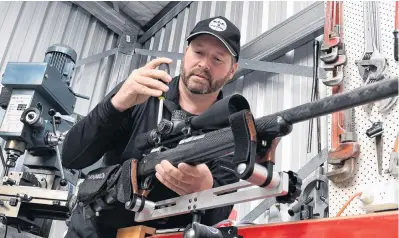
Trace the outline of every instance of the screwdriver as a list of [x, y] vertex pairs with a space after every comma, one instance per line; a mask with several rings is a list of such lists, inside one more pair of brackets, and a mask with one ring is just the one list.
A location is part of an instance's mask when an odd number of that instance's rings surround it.
[[[166, 94], [164, 91], [161, 96], [158, 97], [160, 104], [159, 102], [158, 117], [157, 123], [158, 125], [161, 121], [163, 116], [163, 108], [164, 102], [166, 95]], [[163, 63], [161, 65], [160, 63], [159, 70], [161, 70], [166, 71], [168, 75], [170, 75], [170, 71], [169, 64]]]

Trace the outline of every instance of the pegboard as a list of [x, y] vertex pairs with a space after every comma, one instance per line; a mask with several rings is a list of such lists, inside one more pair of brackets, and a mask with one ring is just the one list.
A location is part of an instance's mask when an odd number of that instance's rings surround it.
[[[353, 109], [353, 117], [354, 127], [361, 149], [360, 157], [357, 161], [357, 168], [353, 179], [341, 184], [335, 184], [329, 181], [329, 216], [334, 217], [350, 197], [365, 188], [371, 189], [381, 183], [397, 179], [390, 175], [384, 173], [385, 170], [389, 168], [389, 160], [398, 131], [399, 117], [399, 112], [397, 103], [389, 112], [383, 114], [378, 111], [378, 107], [375, 102], [370, 112], [365, 111], [362, 106], [357, 107]], [[352, 1], [343, 3], [344, 14], [344, 41], [346, 46], [347, 64], [344, 70], [344, 91], [349, 91], [364, 85], [364, 83], [359, 74], [355, 61], [362, 59], [365, 50], [363, 8], [363, 2]], [[380, 34], [380, 51], [388, 60], [389, 73], [398, 75], [399, 69], [393, 58], [393, 36], [395, 5], [395, 1], [389, 2], [378, 2], [380, 14], [379, 20]], [[382, 120], [384, 130], [383, 137], [383, 175], [378, 174], [376, 143], [375, 138], [370, 138], [366, 136], [366, 130], [371, 127], [371, 121], [377, 121]], [[365, 214], [365, 212], [359, 207], [359, 203], [354, 200], [345, 210], [342, 216]], [[329, 145], [331, 143], [331, 114], [328, 118]], [[331, 96], [331, 88], [327, 88], [327, 94]], [[328, 165], [328, 170], [332, 170], [332, 166]]]

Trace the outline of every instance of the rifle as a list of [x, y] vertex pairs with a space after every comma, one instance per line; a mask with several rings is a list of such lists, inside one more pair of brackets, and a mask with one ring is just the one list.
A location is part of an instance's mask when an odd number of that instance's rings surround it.
[[[209, 110], [198, 116], [188, 117], [180, 111], [174, 111], [171, 120], [162, 119], [157, 128], [139, 136], [136, 141], [137, 146], [141, 149], [150, 151], [139, 161], [133, 158], [129, 163], [128, 169], [118, 172], [105, 172], [109, 174], [113, 173], [124, 180], [126, 174], [132, 179], [121, 186], [126, 196], [123, 200], [127, 209], [135, 212], [135, 221], [140, 222], [189, 213], [194, 214], [192, 228], [200, 233], [210, 228], [198, 223], [202, 211], [214, 208], [271, 197], [275, 197], [278, 203], [292, 203], [301, 193], [302, 180], [293, 171], [283, 172], [275, 172], [273, 168], [275, 161], [275, 150], [281, 138], [292, 131], [293, 124], [339, 111], [398, 95], [398, 77], [375, 83], [371, 85], [366, 85], [348, 92], [333, 95], [328, 97], [256, 119], [252, 115], [248, 103], [245, 98], [239, 95], [233, 95], [217, 102]], [[145, 199], [151, 189], [151, 182], [155, 172], [155, 166], [163, 160], [167, 160], [175, 166], [182, 162], [194, 165], [220, 159], [230, 157], [234, 168], [222, 167], [235, 175], [240, 181], [235, 183], [158, 202], [153, 202]], [[108, 204], [115, 198], [115, 193], [108, 193], [103, 201]], [[242, 191], [237, 190], [248, 187], [253, 189]], [[94, 206], [94, 210], [102, 210], [99, 206]], [[86, 188], [94, 185], [88, 184]]]

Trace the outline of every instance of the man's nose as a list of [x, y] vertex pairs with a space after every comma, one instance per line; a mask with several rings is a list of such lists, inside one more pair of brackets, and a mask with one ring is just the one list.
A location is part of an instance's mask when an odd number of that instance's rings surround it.
[[209, 61], [207, 57], [203, 57], [199, 60], [198, 65], [199, 67], [203, 69], [209, 70], [210, 69], [210, 65]]

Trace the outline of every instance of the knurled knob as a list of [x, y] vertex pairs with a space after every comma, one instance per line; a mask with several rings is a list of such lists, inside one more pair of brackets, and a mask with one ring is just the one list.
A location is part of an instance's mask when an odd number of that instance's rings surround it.
[[172, 112], [172, 121], [185, 121], [187, 117], [187, 115], [184, 111], [180, 110], [176, 110]]
[[173, 123], [171, 121], [163, 120], [158, 124], [158, 131], [159, 133], [165, 135], [163, 134], [167, 134], [170, 133], [173, 127]]

